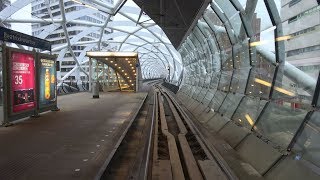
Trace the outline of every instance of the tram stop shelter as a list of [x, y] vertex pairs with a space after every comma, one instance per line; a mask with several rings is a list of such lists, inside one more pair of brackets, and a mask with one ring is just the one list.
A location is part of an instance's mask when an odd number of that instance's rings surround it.
[[90, 83], [89, 89], [91, 90], [93, 82], [99, 84], [99, 90], [104, 92], [111, 91], [127, 91], [138, 92], [142, 84], [142, 78], [140, 65], [138, 55], [138, 53], [134, 52], [113, 52], [93, 51], [89, 51], [85, 53], [89, 58], [89, 85]]

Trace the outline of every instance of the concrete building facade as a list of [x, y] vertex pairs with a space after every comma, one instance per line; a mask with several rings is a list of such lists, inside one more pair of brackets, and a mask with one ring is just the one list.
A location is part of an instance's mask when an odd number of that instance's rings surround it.
[[284, 35], [289, 37], [285, 45], [286, 56], [286, 60], [301, 70], [305, 72], [311, 76], [316, 79], [318, 77], [320, 66], [320, 46], [319, 42], [320, 30], [320, 0], [281, 0], [281, 14], [283, 25]]

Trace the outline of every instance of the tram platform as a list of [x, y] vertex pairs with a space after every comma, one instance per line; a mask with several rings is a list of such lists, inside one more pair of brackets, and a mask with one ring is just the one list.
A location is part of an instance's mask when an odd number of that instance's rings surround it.
[[80, 93], [62, 96], [58, 97], [58, 104], [62, 111], [43, 113], [38, 118], [34, 118], [15, 124], [12, 126], [0, 128], [0, 179], [11, 180], [31, 179], [35, 180], [39, 179], [44, 180], [57, 179], [61, 180], [68, 179], [94, 179], [99, 170], [103, 165], [109, 154], [114, 148], [117, 141], [132, 118], [133, 119], [140, 108], [148, 93], [128, 93], [114, 92], [112, 93], [101, 93], [99, 99], [93, 99], [91, 93]]

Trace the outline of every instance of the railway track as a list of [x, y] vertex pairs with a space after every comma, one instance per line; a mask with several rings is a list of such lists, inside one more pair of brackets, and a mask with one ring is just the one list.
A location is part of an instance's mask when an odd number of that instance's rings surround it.
[[163, 90], [160, 86], [156, 86], [157, 88], [154, 93], [155, 105], [155, 128], [153, 150], [152, 179], [189, 179], [193, 180], [212, 179], [226, 180], [229, 179], [238, 179], [229, 168], [224, 165], [217, 158], [209, 147], [205, 145], [206, 143], [196, 130], [195, 127], [183, 112], [179, 105], [171, 96], [167, 91]]
[[163, 180], [181, 180], [185, 179], [196, 180], [207, 180], [211, 179], [226, 180], [234, 180], [238, 179], [212, 147], [207, 145], [206, 141], [187, 116], [174, 98], [167, 91], [156, 84], [153, 88], [153, 90], [149, 92], [148, 97], [137, 116], [123, 136], [124, 138], [119, 141], [119, 146], [101, 174], [95, 179], [131, 179], [144, 180], [148, 179]]

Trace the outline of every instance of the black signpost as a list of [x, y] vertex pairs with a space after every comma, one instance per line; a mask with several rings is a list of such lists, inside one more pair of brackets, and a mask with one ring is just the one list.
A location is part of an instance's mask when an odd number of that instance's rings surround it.
[[51, 42], [49, 41], [25, 34], [5, 28], [0, 26], [0, 40], [7, 42], [15, 43], [17, 44], [24, 45], [32, 47], [51, 51]]
[[[3, 58], [2, 68], [3, 72], [2, 81], [4, 85], [3, 93], [4, 101], [2, 108], [3, 108], [3, 113], [1, 119], [4, 119], [0, 123], [5, 126], [10, 125], [13, 121], [30, 116], [37, 116], [42, 112], [50, 110], [60, 110], [57, 108], [56, 67], [56, 56], [47, 54], [38, 53], [34, 50], [30, 51], [8, 47], [7, 48], [3, 42], [2, 51], [2, 60]], [[28, 46], [44, 50], [49, 50], [51, 54], [51, 42], [42, 39], [18, 32], [2, 27], [0, 27], [0, 40], [7, 42]]]

